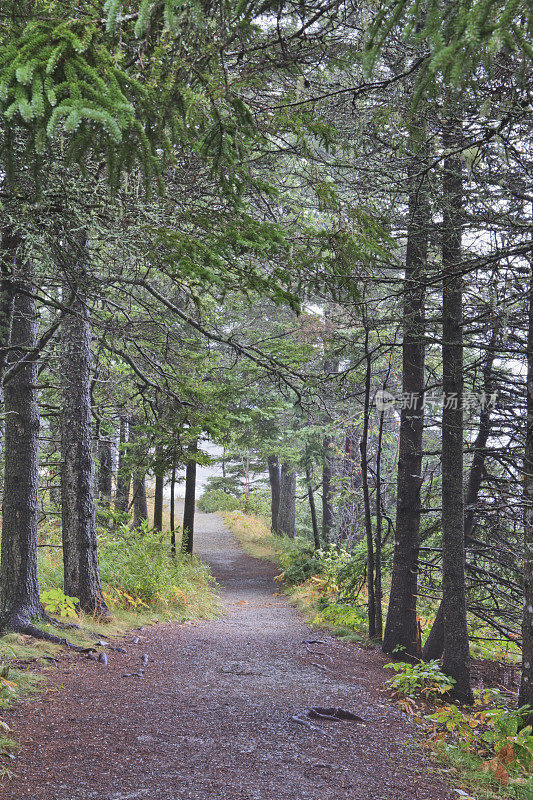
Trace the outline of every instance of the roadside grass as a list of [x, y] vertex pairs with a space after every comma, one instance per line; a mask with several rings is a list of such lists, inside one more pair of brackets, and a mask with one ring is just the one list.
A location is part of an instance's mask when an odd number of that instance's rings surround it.
[[272, 534], [267, 519], [247, 514], [240, 510], [220, 512], [229, 528], [249, 555], [279, 564], [281, 557], [281, 539]]

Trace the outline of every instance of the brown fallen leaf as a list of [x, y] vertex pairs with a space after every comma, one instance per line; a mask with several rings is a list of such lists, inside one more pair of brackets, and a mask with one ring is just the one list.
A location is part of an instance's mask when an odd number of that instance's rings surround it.
[[509, 774], [505, 766], [497, 756], [482, 763], [481, 768], [483, 772], [492, 774], [494, 778], [504, 785], [508, 785], [509, 781]]

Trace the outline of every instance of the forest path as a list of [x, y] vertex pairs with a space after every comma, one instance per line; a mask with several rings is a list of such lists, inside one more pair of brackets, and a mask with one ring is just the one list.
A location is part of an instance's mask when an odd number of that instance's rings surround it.
[[[312, 631], [285, 598], [274, 595], [276, 567], [245, 555], [217, 515], [197, 514], [196, 552], [208, 561], [220, 585], [225, 614], [215, 621], [184, 625], [165, 623], [140, 632], [140, 644], [126, 644], [127, 654], [110, 652], [108, 667], [69, 655], [50, 675], [50, 694], [21, 704], [8, 716], [22, 744], [13, 779], [0, 790], [0, 797], [9, 800], [186, 800], [443, 800], [452, 796], [431, 770], [421, 749], [415, 744], [412, 728], [379, 690], [384, 678], [381, 655]], [[341, 706], [365, 717], [366, 724], [316, 722], [324, 734], [291, 721], [312, 705]], [[144, 679], [127, 678], [122, 675], [138, 669], [143, 651], [150, 656]], [[318, 639], [326, 644], [304, 644], [305, 639]]]

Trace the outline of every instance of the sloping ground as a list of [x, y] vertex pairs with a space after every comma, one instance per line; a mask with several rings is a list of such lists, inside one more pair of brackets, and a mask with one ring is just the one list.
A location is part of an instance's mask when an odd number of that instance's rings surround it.
[[[227, 613], [218, 620], [190, 625], [164, 624], [139, 632], [140, 643], [124, 643], [128, 653], [110, 652], [108, 667], [68, 655], [50, 675], [51, 692], [46, 698], [24, 702], [8, 715], [23, 746], [14, 768], [17, 776], [0, 790], [0, 797], [9, 800], [135, 800], [343, 800], [444, 800], [452, 797], [415, 744], [413, 731], [379, 689], [383, 681], [380, 655], [311, 631], [285, 599], [274, 595], [274, 566], [246, 556], [215, 515], [198, 514], [197, 552], [208, 561], [221, 585]], [[292, 716], [303, 716], [309, 706], [340, 706], [364, 717], [366, 724], [311, 721], [320, 731], [292, 721]], [[143, 652], [150, 656], [144, 678], [122, 676], [139, 669]]]

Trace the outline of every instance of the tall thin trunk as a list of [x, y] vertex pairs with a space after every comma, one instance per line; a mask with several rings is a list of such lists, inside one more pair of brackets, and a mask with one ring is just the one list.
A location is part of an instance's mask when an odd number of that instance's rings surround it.
[[296, 505], [296, 473], [293, 467], [288, 462], [284, 462], [281, 467], [280, 476], [280, 501], [278, 517], [277, 529], [280, 536], [284, 535], [294, 539], [295, 533]]
[[176, 473], [176, 466], [174, 461], [172, 468], [170, 487], [170, 520], [171, 542], [171, 553], [174, 558], [176, 555], [176, 539], [175, 506], [175, 495]]
[[321, 545], [318, 524], [312, 482], [312, 478], [310, 468], [306, 466], [306, 478], [308, 497], [311, 517], [312, 525], [313, 537], [315, 549], [320, 549]]
[[147, 495], [146, 488], [146, 476], [137, 474], [133, 480], [133, 528], [140, 528], [148, 519]]
[[466, 608], [464, 547], [463, 448], [463, 353], [461, 256], [463, 185], [461, 158], [453, 153], [461, 144], [461, 133], [454, 118], [446, 122], [443, 137], [443, 147], [451, 153], [444, 160], [443, 185], [442, 265], [443, 269], [443, 341], [442, 348], [444, 405], [442, 419], [442, 493], [444, 642], [442, 666], [444, 672], [455, 680], [453, 695], [463, 702], [472, 702], [470, 682], [470, 660]]
[[322, 445], [323, 451], [322, 474], [322, 534], [325, 542], [330, 540], [334, 524], [333, 489], [333, 461], [332, 452], [333, 438], [330, 436], [324, 436]]
[[268, 468], [271, 493], [271, 529], [274, 534], [278, 533], [277, 524], [278, 526], [278, 521], [280, 497], [280, 467], [278, 457], [274, 455], [268, 456]]
[[84, 237], [79, 237], [75, 251], [68, 253], [67, 278], [73, 297], [69, 313], [64, 316], [61, 325], [61, 346], [62, 398], [61, 421], [62, 481], [62, 529], [65, 594], [78, 598], [80, 608], [85, 612], [107, 618], [109, 614], [102, 593], [98, 563], [96, 530], [92, 449], [91, 444], [91, 409], [90, 390], [91, 368], [91, 335], [87, 293], [88, 278], [85, 253], [86, 243]]
[[119, 440], [119, 452], [116, 493], [115, 498], [115, 509], [121, 513], [127, 513], [129, 506], [129, 499], [131, 483], [131, 473], [126, 466], [126, 447], [128, 440], [128, 435], [129, 421], [127, 417], [121, 415], [120, 419]]
[[[522, 626], [522, 674], [519, 695], [519, 706], [528, 705], [533, 709], [533, 261], [531, 267], [529, 290], [529, 314], [527, 356], [527, 406], [526, 437], [523, 470], [524, 528], [524, 600]], [[524, 720], [524, 724], [533, 724], [533, 712]]]
[[155, 482], [154, 509], [153, 528], [161, 532], [163, 528], [163, 514], [164, 492], [164, 476], [161, 474], [156, 475]]
[[359, 534], [360, 505], [358, 498], [358, 491], [361, 487], [360, 458], [360, 431], [350, 425], [345, 431], [344, 453], [342, 463], [342, 477], [341, 484], [343, 488], [343, 501], [341, 505], [341, 512], [339, 522], [339, 531], [338, 536], [339, 540], [353, 542]]
[[10, 339], [14, 308], [14, 286], [13, 277], [15, 266], [19, 258], [19, 251], [21, 247], [21, 237], [8, 226], [2, 232], [0, 243], [0, 386], [2, 385], [3, 377], [8, 358], [8, 347]]
[[[3, 500], [0, 575], [0, 630], [24, 630], [32, 619], [42, 619], [45, 615], [40, 602], [37, 574], [38, 465], [39, 433], [39, 413], [37, 401], [37, 361], [33, 359], [26, 362], [5, 385], [5, 486]], [[10, 360], [14, 364], [27, 350], [35, 346], [36, 312], [34, 299], [17, 292], [14, 307], [11, 338], [12, 354]], [[15, 284], [27, 289], [28, 284]]]
[[110, 506], [112, 489], [112, 455], [111, 442], [107, 439], [102, 439], [99, 444], [98, 495], [101, 502], [108, 506]]
[[[322, 534], [325, 542], [329, 541], [331, 537], [335, 522], [335, 514], [333, 500], [333, 466], [334, 462], [332, 448], [334, 441], [333, 437], [326, 433], [323, 439], [322, 446], [323, 450], [322, 463]], [[327, 354], [324, 360], [324, 372], [327, 380], [329, 375], [338, 372], [338, 360]], [[324, 309], [324, 322], [327, 327], [330, 308], [326, 303]], [[325, 348], [327, 352], [327, 345], [325, 341]]]
[[[486, 447], [492, 427], [490, 406], [486, 402], [480, 409], [478, 432], [474, 444], [474, 452], [466, 484], [465, 499], [465, 556], [469, 546], [469, 541], [473, 534], [475, 522], [475, 514], [482, 482], [487, 452]], [[441, 601], [432, 627], [422, 651], [423, 658], [427, 661], [441, 658], [444, 646], [444, 607]], [[483, 384], [485, 396], [491, 396], [493, 380], [493, 366], [498, 329], [496, 326], [493, 331], [487, 352], [483, 372]]]
[[402, 386], [406, 402], [402, 404], [400, 423], [395, 544], [389, 604], [383, 642], [383, 650], [390, 654], [399, 646], [405, 655], [415, 658], [418, 654], [417, 618], [416, 605], [418, 586], [418, 560], [420, 541], [420, 499], [422, 462], [424, 410], [425, 332], [425, 281], [427, 266], [430, 213], [428, 198], [427, 178], [419, 179], [420, 163], [418, 141], [422, 141], [422, 156], [426, 153], [425, 131], [420, 134], [411, 133], [411, 148], [413, 155], [408, 169], [409, 191], [409, 218], [403, 298]]
[[186, 469], [184, 506], [183, 525], [182, 552], [192, 554], [193, 550], [195, 511], [196, 478], [197, 464], [194, 456], [197, 450], [197, 444], [193, 443], [189, 448], [190, 457], [187, 462]]
[[369, 342], [368, 328], [365, 330], [365, 348], [366, 362], [363, 430], [360, 443], [361, 461], [361, 471], [365, 518], [365, 523], [367, 554], [366, 564], [367, 570], [368, 618], [368, 632], [369, 638], [375, 638], [376, 634], [375, 615], [376, 611], [374, 577], [375, 565], [373, 539], [373, 531], [371, 515], [368, 469], [368, 441], [370, 410], [371, 368], [371, 356], [368, 348]]
[[382, 474], [382, 447], [385, 412], [381, 410], [379, 417], [378, 436], [376, 458], [376, 499], [375, 503], [376, 509], [375, 550], [375, 575], [374, 584], [375, 606], [375, 634], [377, 639], [381, 640], [383, 635], [382, 594], [382, 539], [383, 497]]

